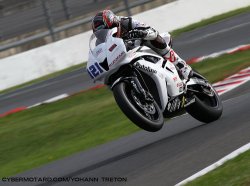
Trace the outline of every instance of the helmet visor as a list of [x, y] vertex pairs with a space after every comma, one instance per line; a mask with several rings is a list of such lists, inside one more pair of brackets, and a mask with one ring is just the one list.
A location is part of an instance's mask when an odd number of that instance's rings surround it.
[[95, 33], [97, 30], [98, 30], [106, 28], [106, 25], [105, 25], [101, 16], [98, 16], [94, 18], [92, 22], [92, 28]]
[[96, 23], [94, 26], [94, 30], [97, 31], [105, 28], [106, 26], [104, 24], [100, 24]]

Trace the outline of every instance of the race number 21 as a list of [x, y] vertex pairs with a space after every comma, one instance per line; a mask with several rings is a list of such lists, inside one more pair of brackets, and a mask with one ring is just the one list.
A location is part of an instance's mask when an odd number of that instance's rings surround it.
[[91, 77], [92, 78], [94, 78], [101, 74], [103, 71], [97, 62], [93, 65], [89, 66], [87, 70], [89, 74]]

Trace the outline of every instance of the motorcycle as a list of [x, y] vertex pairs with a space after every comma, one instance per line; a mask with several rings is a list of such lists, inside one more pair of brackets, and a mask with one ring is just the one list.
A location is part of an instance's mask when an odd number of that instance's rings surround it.
[[[192, 77], [188, 80], [183, 79], [178, 71], [172, 63], [155, 54], [144, 51], [142, 45], [142, 40], [138, 38], [124, 40], [116, 36], [119, 29], [115, 28], [111, 29], [101, 29], [91, 36], [89, 43], [89, 58], [86, 69], [90, 76], [95, 81], [102, 81], [112, 90], [116, 102], [125, 115], [135, 124], [139, 127], [147, 131], [154, 132], [160, 130], [164, 123], [164, 118], [171, 118], [177, 116], [186, 112], [199, 121], [206, 123], [212, 122], [220, 118], [223, 109], [221, 101], [217, 93], [208, 80], [196, 71], [194, 71]], [[170, 42], [168, 33], [160, 34], [168, 44]]]

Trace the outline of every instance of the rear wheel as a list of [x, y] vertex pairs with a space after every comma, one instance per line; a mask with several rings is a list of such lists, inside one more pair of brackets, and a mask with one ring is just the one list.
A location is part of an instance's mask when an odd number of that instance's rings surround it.
[[157, 103], [153, 100], [154, 101], [145, 100], [137, 93], [132, 85], [131, 86], [129, 82], [119, 82], [113, 89], [113, 93], [116, 101], [120, 108], [129, 119], [138, 126], [143, 129], [148, 131], [153, 132], [157, 131], [161, 129], [164, 123], [164, 121], [162, 113]]
[[186, 111], [192, 116], [196, 119], [202, 122], [209, 123], [214, 121], [220, 118], [222, 114], [223, 108], [222, 103], [219, 96], [215, 90], [212, 86], [213, 85], [207, 84], [210, 86], [206, 87], [200, 87], [199, 93], [194, 93], [193, 97], [195, 98], [195, 102], [186, 107]]

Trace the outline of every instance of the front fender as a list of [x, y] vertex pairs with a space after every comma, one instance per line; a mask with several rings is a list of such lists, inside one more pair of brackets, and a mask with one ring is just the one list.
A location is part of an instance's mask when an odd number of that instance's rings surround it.
[[189, 78], [191, 79], [187, 82], [187, 86], [198, 85], [208, 86], [207, 85], [207, 81], [203, 79], [200, 79], [195, 77], [193, 78]]
[[112, 90], [114, 86], [121, 82], [126, 81], [132, 79], [132, 77], [120, 77], [114, 81], [111, 85], [110, 87], [111, 89]]

